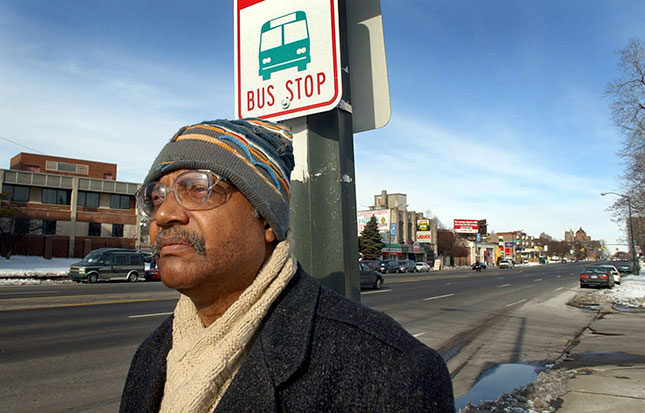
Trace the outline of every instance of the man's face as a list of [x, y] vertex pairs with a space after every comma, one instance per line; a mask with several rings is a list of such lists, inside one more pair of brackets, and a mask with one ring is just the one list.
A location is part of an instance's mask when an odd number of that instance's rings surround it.
[[[265, 221], [254, 216], [252, 205], [240, 192], [230, 185], [220, 181], [219, 185], [232, 192], [228, 201], [214, 209], [197, 211], [189, 211], [178, 204], [174, 194], [168, 194], [164, 202], [157, 208], [150, 226], [150, 237], [153, 244], [158, 243], [159, 249], [158, 265], [163, 283], [170, 288], [176, 289], [196, 301], [201, 301], [205, 304], [222, 297], [240, 293], [252, 282], [265, 260], [269, 243], [273, 240], [273, 234], [270, 229], [265, 228]], [[177, 170], [163, 176], [160, 181], [168, 186], [173, 184], [176, 177], [186, 170]]]

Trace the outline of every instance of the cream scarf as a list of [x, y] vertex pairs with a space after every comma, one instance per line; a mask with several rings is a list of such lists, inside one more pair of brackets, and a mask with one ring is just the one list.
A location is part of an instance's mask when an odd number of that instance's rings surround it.
[[167, 374], [160, 412], [212, 412], [215, 408], [237, 372], [252, 342], [254, 336], [269, 307], [286, 286], [296, 271], [297, 267], [290, 240], [286, 239], [279, 243], [252, 283], [228, 309], [223, 315], [208, 327], [204, 327], [191, 300], [182, 294], [174, 311], [174, 319], [172, 336], [173, 345], [167, 356]]

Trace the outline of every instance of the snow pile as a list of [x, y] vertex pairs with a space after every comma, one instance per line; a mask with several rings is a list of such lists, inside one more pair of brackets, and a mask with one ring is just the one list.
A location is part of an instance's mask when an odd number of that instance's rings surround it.
[[632, 275], [621, 276], [621, 285], [616, 284], [612, 289], [601, 289], [590, 292], [585, 292], [574, 295], [576, 296], [568, 303], [575, 306], [601, 306], [608, 303], [627, 307], [638, 308], [645, 308], [645, 275], [636, 276]]
[[54, 282], [48, 279], [58, 277], [63, 279], [67, 275], [70, 265], [79, 261], [79, 258], [59, 258], [45, 259], [41, 257], [13, 255], [9, 260], [0, 257], [0, 284], [6, 285], [7, 284], [34, 284], [46, 282]]

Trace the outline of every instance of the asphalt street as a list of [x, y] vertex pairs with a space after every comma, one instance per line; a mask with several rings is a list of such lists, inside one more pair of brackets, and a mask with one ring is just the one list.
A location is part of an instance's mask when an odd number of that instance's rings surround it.
[[[112, 412], [117, 410], [121, 391], [130, 360], [138, 344], [173, 310], [178, 294], [159, 283], [138, 282], [132, 283], [68, 284], [0, 287], [0, 379], [7, 385], [0, 387], [0, 410], [18, 412], [38, 410]], [[589, 321], [589, 313], [565, 305], [567, 299], [578, 290], [578, 274], [583, 264], [555, 264], [546, 266], [518, 267], [509, 270], [489, 269], [479, 273], [468, 270], [450, 270], [421, 274], [388, 274], [382, 290], [364, 290], [360, 296], [363, 304], [389, 314], [420, 340], [439, 351], [447, 361], [452, 375], [456, 397], [465, 393], [486, 369], [499, 363], [512, 362], [549, 363], [559, 358], [572, 339]]]

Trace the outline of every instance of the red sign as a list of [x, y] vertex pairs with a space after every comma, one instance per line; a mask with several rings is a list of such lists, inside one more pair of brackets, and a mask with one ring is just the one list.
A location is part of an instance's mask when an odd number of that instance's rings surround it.
[[478, 220], [458, 219], [454, 219], [453, 227], [455, 232], [462, 233], [471, 233], [473, 234], [478, 233]]

